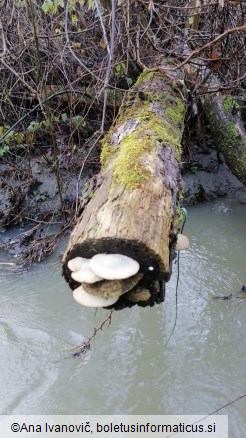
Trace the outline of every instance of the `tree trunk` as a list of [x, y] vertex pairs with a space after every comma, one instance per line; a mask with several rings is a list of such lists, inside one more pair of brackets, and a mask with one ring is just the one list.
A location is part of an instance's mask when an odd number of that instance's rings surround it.
[[223, 153], [226, 162], [234, 175], [244, 184], [246, 184], [246, 134], [245, 129], [240, 112], [240, 105], [230, 96], [217, 93], [214, 97], [208, 96], [204, 99], [204, 108], [209, 124], [219, 151]]
[[[102, 169], [100, 185], [96, 190], [93, 197], [85, 208], [71, 235], [66, 252], [63, 258], [63, 273], [72, 290], [80, 285], [71, 278], [71, 272], [67, 265], [68, 261], [78, 256], [89, 258], [98, 253], [116, 253], [127, 255], [140, 263], [140, 271], [144, 274], [138, 288], [150, 291], [148, 300], [138, 302], [139, 305], [153, 305], [164, 300], [162, 282], [167, 282], [171, 275], [170, 267], [178, 226], [179, 217], [177, 207], [182, 188], [180, 172], [180, 143], [183, 131], [185, 106], [179, 89], [180, 83], [169, 77], [156, 72], [148, 72], [141, 75], [122, 105], [118, 119], [103, 141], [101, 157]], [[125, 293], [114, 306], [117, 309], [135, 304], [137, 299], [130, 301]]]

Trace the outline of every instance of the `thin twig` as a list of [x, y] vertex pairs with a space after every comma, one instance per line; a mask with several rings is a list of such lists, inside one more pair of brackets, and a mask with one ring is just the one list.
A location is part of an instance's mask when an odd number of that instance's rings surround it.
[[5, 37], [4, 33], [1, 18], [0, 20], [0, 28], [2, 40], [2, 44], [3, 48], [2, 53], [0, 53], [0, 58], [3, 58], [6, 53], [7, 49]]
[[[107, 100], [108, 92], [107, 88], [109, 83], [112, 65], [113, 55], [114, 55], [115, 35], [115, 0], [111, 0], [111, 34], [109, 52], [109, 59], [107, 68], [105, 81], [104, 96], [103, 111], [101, 127], [101, 132], [104, 133], [105, 121], [106, 114]], [[106, 32], [104, 26], [104, 24], [103, 26], [104, 32]], [[102, 23], [103, 24], [103, 20]]]
[[2, 57], [0, 57], [0, 60], [3, 65], [16, 76], [21, 83], [31, 92], [33, 96], [38, 98], [38, 94], [36, 90], [29, 85], [20, 75], [19, 73], [14, 70], [11, 66], [6, 63]]
[[[83, 161], [81, 166], [79, 174], [77, 179], [76, 188], [76, 202], [75, 215], [75, 219], [77, 218], [78, 210], [79, 191], [79, 184], [81, 177], [86, 161], [88, 158], [93, 149], [100, 139], [102, 135], [102, 133], [101, 132], [93, 143]], [[92, 136], [96, 136], [97, 135], [97, 131], [96, 133]], [[87, 143], [89, 141], [88, 139]]]
[[102, 331], [106, 323], [108, 323], [108, 327], [109, 327], [112, 321], [112, 315], [115, 309], [111, 309], [109, 314], [96, 329], [95, 327], [92, 335], [85, 341], [80, 345], [75, 347], [70, 348], [62, 349], [62, 351], [74, 351], [76, 352], [72, 354], [73, 357], [77, 357], [81, 355], [84, 352], [88, 351], [90, 348], [91, 341], [95, 338], [98, 331]]
[[223, 39], [227, 36], [233, 33], [242, 31], [246, 31], [246, 24], [243, 25], [235, 28], [234, 28], [226, 30], [226, 31], [219, 35], [217, 37], [200, 48], [193, 50], [185, 60], [174, 68], [168, 69], [175, 71], [179, 69], [189, 62], [190, 60], [191, 59], [200, 53], [208, 48], [212, 45]]

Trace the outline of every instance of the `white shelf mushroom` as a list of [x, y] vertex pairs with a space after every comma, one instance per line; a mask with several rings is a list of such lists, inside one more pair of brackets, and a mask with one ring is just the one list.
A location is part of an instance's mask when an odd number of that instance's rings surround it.
[[96, 307], [94, 308], [103, 307], [107, 307], [114, 304], [118, 299], [118, 297], [114, 297], [106, 298], [88, 294], [83, 288], [84, 287], [80, 286], [73, 291], [73, 297], [75, 301], [84, 306], [89, 307]]
[[102, 280], [102, 277], [99, 276], [95, 274], [95, 272], [91, 269], [89, 265], [90, 259], [84, 259], [84, 261], [81, 265], [80, 269], [74, 272], [72, 272], [71, 277], [76, 281], [80, 283], [89, 283], [89, 284], [97, 282]]
[[93, 270], [94, 273], [104, 279], [109, 280], [119, 280], [128, 278], [134, 275], [138, 272], [140, 267], [138, 262], [126, 256], [119, 254], [98, 254], [93, 256], [89, 263], [89, 267]]
[[76, 271], [80, 270], [85, 261], [86, 261], [90, 260], [85, 258], [79, 257], [75, 257], [75, 258], [68, 261], [68, 267], [72, 272], [76, 272]]
[[189, 241], [188, 237], [182, 234], [178, 234], [177, 240], [175, 248], [176, 251], [184, 250], [189, 248]]

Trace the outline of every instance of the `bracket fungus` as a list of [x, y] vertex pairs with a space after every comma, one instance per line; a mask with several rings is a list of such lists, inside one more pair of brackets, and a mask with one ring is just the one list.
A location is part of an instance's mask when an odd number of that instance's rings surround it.
[[129, 278], [122, 280], [107, 280], [96, 283], [93, 285], [83, 283], [82, 285], [85, 291], [90, 294], [106, 298], [113, 297], [118, 297], [124, 294], [134, 288], [138, 284], [140, 280], [144, 275], [138, 272], [137, 274]]
[[[117, 253], [97, 253], [90, 251], [86, 251], [82, 254], [87, 255], [87, 258], [76, 256], [69, 259], [64, 267], [65, 278], [68, 279], [70, 286], [73, 291], [73, 296], [75, 301], [84, 306], [91, 307], [102, 307], [107, 308], [112, 306], [116, 310], [124, 309], [126, 307], [131, 307], [135, 304], [142, 306], [152, 306], [156, 303], [164, 302], [165, 291], [165, 287], [161, 280], [155, 281], [153, 277], [154, 265], [146, 260], [145, 264], [140, 266], [137, 260], [128, 255]], [[143, 295], [139, 292], [143, 290]], [[130, 291], [132, 294], [128, 295]]]
[[140, 267], [138, 262], [127, 256], [119, 254], [98, 254], [91, 258], [88, 266], [92, 269], [95, 274], [107, 280], [120, 280], [128, 278], [134, 275], [138, 272]]
[[90, 260], [84, 259], [83, 263], [81, 263], [81, 265], [80, 269], [75, 271], [76, 272], [72, 272], [71, 277], [76, 281], [80, 283], [84, 283], [82, 282], [89, 283], [94, 283], [99, 281], [103, 279], [102, 278], [95, 274], [95, 272], [89, 267]]
[[[115, 309], [119, 310], [125, 306], [130, 307], [135, 304], [143, 306], [147, 305], [151, 306], [155, 303], [164, 301], [165, 288], [162, 282], [154, 281], [153, 276], [155, 268], [152, 264], [148, 264], [142, 271], [143, 266], [131, 257], [117, 253], [96, 253], [88, 254], [92, 258], [75, 257], [67, 262], [67, 266], [70, 271], [70, 277], [74, 282], [72, 285], [74, 299], [81, 305], [89, 307], [106, 307], [114, 306]], [[175, 248], [175, 252], [189, 248], [189, 239], [182, 234], [178, 234]]]
[[93, 307], [97, 308], [102, 307], [107, 307], [112, 305], [115, 304], [118, 299], [118, 297], [112, 297], [106, 298], [89, 294], [84, 290], [82, 286], [77, 287], [73, 292], [73, 297], [75, 301], [84, 306], [89, 307]]
[[149, 300], [151, 296], [151, 294], [148, 289], [142, 288], [136, 288], [138, 289], [130, 290], [127, 294], [127, 299], [134, 303], [143, 302]]
[[84, 262], [88, 260], [88, 259], [80, 257], [76, 257], [74, 258], [69, 260], [68, 263], [68, 267], [72, 272], [76, 272], [76, 271], [80, 270], [84, 263]]
[[189, 248], [189, 241], [188, 237], [182, 234], [178, 234], [177, 239], [177, 241], [175, 247], [175, 251], [185, 250]]

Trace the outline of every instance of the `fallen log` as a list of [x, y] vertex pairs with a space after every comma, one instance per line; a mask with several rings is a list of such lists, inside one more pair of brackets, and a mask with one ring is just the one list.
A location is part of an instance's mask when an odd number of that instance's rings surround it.
[[118, 309], [138, 304], [144, 306], [162, 302], [164, 298], [164, 283], [169, 280], [171, 273], [171, 263], [180, 222], [182, 216], [178, 207], [182, 189], [180, 166], [181, 148], [180, 144], [184, 125], [185, 107], [180, 89], [183, 84], [168, 76], [155, 72], [148, 72], [141, 75], [122, 105], [118, 119], [105, 138], [102, 143], [101, 161], [102, 167], [100, 182], [92, 198], [85, 208], [71, 235], [63, 260], [63, 275], [73, 291], [82, 285], [73, 279], [67, 263], [77, 257], [90, 259], [97, 254], [121, 254], [129, 257], [138, 262], [140, 266], [139, 271], [142, 275], [140, 281], [130, 292], [124, 293], [112, 307]]
[[203, 104], [206, 116], [209, 122], [210, 128], [214, 137], [218, 150], [223, 153], [226, 163], [236, 177], [244, 184], [246, 184], [246, 133], [243, 120], [242, 121], [240, 103], [238, 103], [236, 99], [229, 95], [225, 95], [221, 93], [217, 93], [213, 97], [209, 96], [206, 96]]

